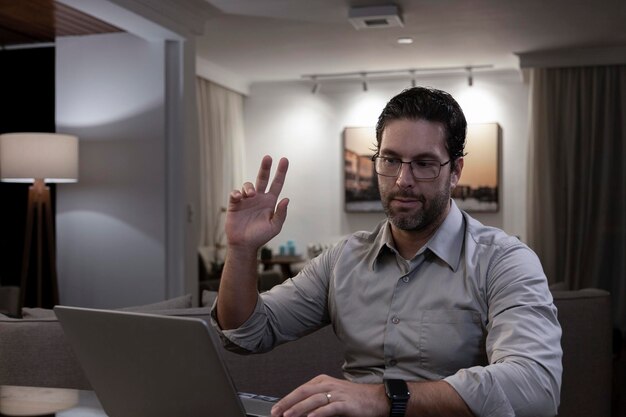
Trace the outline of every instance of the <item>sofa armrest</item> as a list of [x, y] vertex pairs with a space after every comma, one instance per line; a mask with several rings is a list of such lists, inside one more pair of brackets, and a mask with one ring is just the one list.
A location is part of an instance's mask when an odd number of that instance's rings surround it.
[[0, 385], [9, 385], [52, 387], [82, 389], [91, 389], [90, 385], [85, 376], [71, 347], [66, 340], [65, 336], [56, 318], [44, 319], [20, 319], [0, 318], [0, 366]]
[[558, 319], [563, 331], [561, 342], [563, 353], [563, 372], [559, 416], [571, 417], [582, 416], [610, 417], [611, 413], [612, 353], [612, 323], [610, 307], [610, 293], [597, 289], [585, 289], [577, 291], [551, 291], [558, 311]]
[[20, 288], [16, 286], [0, 286], [0, 314], [5, 314], [14, 317], [19, 317], [20, 311], [19, 312], [20, 304]]

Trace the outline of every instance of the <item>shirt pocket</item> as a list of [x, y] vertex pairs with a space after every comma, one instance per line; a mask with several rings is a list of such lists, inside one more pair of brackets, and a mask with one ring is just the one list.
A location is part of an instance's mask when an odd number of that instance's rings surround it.
[[480, 313], [470, 310], [428, 310], [423, 312], [419, 330], [419, 345], [421, 366], [437, 373], [444, 377], [456, 373], [459, 369], [468, 368], [472, 366], [483, 365], [487, 363], [485, 348], [486, 331], [483, 325]]

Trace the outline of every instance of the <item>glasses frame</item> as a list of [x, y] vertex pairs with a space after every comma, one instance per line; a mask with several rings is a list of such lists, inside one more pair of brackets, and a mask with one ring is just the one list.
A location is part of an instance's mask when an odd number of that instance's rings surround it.
[[[447, 161], [443, 163], [433, 159], [416, 159], [408, 161], [404, 161], [398, 158], [392, 157], [386, 157], [382, 156], [378, 153], [373, 155], [371, 159], [374, 165], [374, 171], [379, 175], [386, 177], [398, 177], [402, 170], [402, 166], [405, 164], [409, 164], [411, 175], [417, 180], [434, 180], [440, 176], [442, 167], [448, 164], [454, 160], [454, 158], [451, 158]], [[439, 164], [439, 170], [436, 176], [430, 177], [425, 178], [416, 176], [413, 168], [412, 163], [418, 161], [425, 161], [434, 162]], [[379, 173], [376, 168], [376, 159], [398, 159], [400, 163], [397, 170], [396, 174], [392, 175], [384, 174]]]

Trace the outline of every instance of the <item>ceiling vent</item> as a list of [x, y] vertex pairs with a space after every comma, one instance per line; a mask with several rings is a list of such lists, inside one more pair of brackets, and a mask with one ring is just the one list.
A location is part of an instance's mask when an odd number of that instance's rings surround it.
[[403, 22], [398, 7], [394, 5], [388, 5], [384, 6], [364, 7], [351, 7], [349, 11], [349, 22], [358, 30], [384, 28], [399, 27], [403, 27]]

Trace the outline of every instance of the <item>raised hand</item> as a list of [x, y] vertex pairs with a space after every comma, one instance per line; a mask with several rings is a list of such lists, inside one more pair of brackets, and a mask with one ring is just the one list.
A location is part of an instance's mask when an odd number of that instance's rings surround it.
[[283, 186], [288, 168], [288, 161], [285, 157], [280, 159], [277, 169], [268, 191], [267, 191], [272, 163], [272, 158], [266, 155], [262, 160], [256, 181], [256, 185], [246, 181], [241, 190], [232, 190], [229, 200], [225, 226], [227, 240], [229, 246], [255, 251], [279, 233], [285, 220], [289, 200], [285, 198], [277, 204], [278, 199]]

